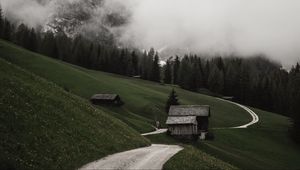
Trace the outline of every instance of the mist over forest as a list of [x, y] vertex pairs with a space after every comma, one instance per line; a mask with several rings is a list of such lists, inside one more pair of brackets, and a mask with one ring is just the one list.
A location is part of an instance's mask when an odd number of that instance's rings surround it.
[[186, 169], [299, 169], [300, 165], [300, 29], [300, 0], [0, 0], [0, 150], [0, 169], [158, 169], [177, 170]]
[[[292, 0], [266, 0], [262, 1], [258, 0], [249, 1], [231, 0], [224, 1], [218, 0], [140, 0], [90, 0], [86, 1], [78, 0], [2, 0], [1, 4], [7, 17], [19, 22], [23, 22], [33, 27], [42, 27], [46, 30], [63, 30], [71, 36], [75, 34], [82, 33], [89, 37], [98, 37], [99, 41], [107, 42], [113, 36], [116, 43], [124, 47], [132, 47], [149, 50], [152, 47], [159, 51], [165, 59], [172, 55], [179, 53], [186, 53], [207, 54], [207, 56], [219, 55], [224, 56], [236, 55], [243, 56], [252, 56], [258, 54], [263, 54], [272, 60], [278, 61], [288, 68], [297, 61], [300, 51], [299, 46], [300, 42], [299, 38], [300, 32], [300, 20], [297, 19], [298, 10], [300, 7], [300, 2]], [[72, 21], [69, 17], [73, 17]]]

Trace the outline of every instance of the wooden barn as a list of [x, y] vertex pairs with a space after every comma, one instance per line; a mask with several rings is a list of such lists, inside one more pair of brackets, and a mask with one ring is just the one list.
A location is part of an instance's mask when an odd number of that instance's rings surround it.
[[90, 99], [91, 103], [97, 105], [109, 105], [120, 106], [124, 104], [121, 99], [119, 95], [115, 94], [97, 94], [93, 95]]
[[194, 138], [198, 138], [199, 135], [201, 139], [205, 139], [205, 135], [208, 131], [208, 126], [210, 114], [210, 107], [206, 105], [180, 105], [178, 106], [171, 106], [169, 111], [169, 115], [167, 119], [166, 123], [168, 126], [168, 133], [173, 136], [181, 137]]

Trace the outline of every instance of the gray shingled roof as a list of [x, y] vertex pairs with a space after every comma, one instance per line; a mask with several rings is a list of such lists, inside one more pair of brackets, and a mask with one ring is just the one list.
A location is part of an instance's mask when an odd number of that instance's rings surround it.
[[117, 99], [115, 98], [119, 95], [115, 94], [96, 94], [92, 96], [91, 99], [106, 100], [112, 100]]
[[166, 122], [166, 124], [170, 125], [175, 124], [197, 124], [196, 116], [169, 116]]
[[177, 106], [171, 106], [169, 112], [169, 116], [210, 116], [210, 107], [207, 105], [179, 105]]

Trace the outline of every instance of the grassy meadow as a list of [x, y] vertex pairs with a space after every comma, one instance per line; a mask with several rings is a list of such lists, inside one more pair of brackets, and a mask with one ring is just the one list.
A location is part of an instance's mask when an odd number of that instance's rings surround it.
[[149, 145], [149, 141], [141, 136], [137, 132], [121, 121], [92, 106], [81, 98], [66, 92], [61, 88], [56, 85], [34, 75], [0, 59], [0, 134], [1, 138], [0, 143], [0, 169], [75, 169], [89, 162], [112, 153], [144, 146]]
[[86, 69], [56, 60], [34, 53], [30, 52], [12, 44], [0, 40], [0, 45], [2, 48], [0, 52], [0, 56], [8, 61], [49, 80], [69, 91], [84, 98], [89, 99], [94, 93], [116, 93], [120, 95], [125, 104], [122, 108], [102, 108], [110, 111], [114, 115], [120, 114], [122, 115], [117, 117], [131, 124], [138, 124], [135, 128], [141, 132], [145, 132], [153, 130], [151, 126], [155, 120], [159, 120], [164, 123], [167, 115], [165, 112], [165, 103], [172, 88], [175, 88], [181, 104], [206, 104], [211, 106], [212, 116], [210, 122], [211, 127], [228, 127], [241, 125], [251, 120], [251, 116], [247, 112], [240, 108], [229, 103], [217, 100], [213, 97], [208, 96], [195, 93], [178, 88], [142, 80], [117, 75], [103, 72]]
[[[147, 141], [143, 138], [136, 136], [136, 132], [131, 127], [141, 133], [148, 132], [153, 130], [152, 125], [156, 119], [164, 123], [167, 115], [164, 109], [167, 98], [172, 88], [176, 90], [181, 104], [205, 104], [211, 106], [211, 111], [210, 126], [215, 136], [215, 140], [211, 141], [200, 141], [192, 143], [183, 143], [172, 138], [164, 134], [155, 135], [146, 137], [153, 143], [179, 144], [185, 147], [185, 149], [173, 157], [165, 164], [164, 169], [183, 169], [181, 167], [201, 169], [299, 169], [300, 165], [300, 148], [293, 143], [288, 136], [288, 129], [290, 125], [290, 120], [286, 117], [253, 108], [260, 118], [260, 122], [246, 129], [226, 129], [226, 127], [238, 126], [247, 123], [251, 120], [251, 116], [243, 109], [235, 105], [204, 95], [184, 90], [174, 86], [160, 84], [133, 78], [126, 77], [108, 73], [86, 69], [56, 60], [34, 53], [30, 52], [12, 44], [0, 40], [0, 57], [24, 69], [23, 73], [31, 72], [45, 79], [61, 93], [74, 97], [71, 93], [77, 95], [76, 99], [85, 104], [86, 107], [92, 108], [88, 103], [89, 97], [96, 93], [115, 93], [120, 95], [125, 104], [120, 108], [102, 106], [97, 108], [97, 113], [106, 115], [116, 121], [119, 127], [127, 128], [138, 142], [128, 146], [120, 145], [120, 148], [114, 148], [111, 152], [147, 144]], [[90, 122], [91, 126], [97, 126], [103, 121], [97, 119]], [[49, 96], [56, 97], [57, 92], [49, 91]], [[2, 74], [4, 76], [9, 73], [1, 68]], [[93, 147], [92, 143], [80, 146], [89, 147]], [[115, 147], [120, 144], [113, 142], [111, 144]], [[82, 130], [82, 137], [84, 137], [86, 130]], [[99, 153], [98, 156], [102, 157], [106, 153]], [[63, 110], [60, 110], [58, 115], [63, 115]], [[90, 117], [84, 118], [85, 121], [89, 121]], [[118, 122], [115, 118], [122, 120]], [[52, 108], [58, 110], [62, 108]], [[14, 88], [21, 86], [20, 84]], [[107, 128], [106, 130], [114, 130]], [[113, 141], [116, 139], [108, 139]]]

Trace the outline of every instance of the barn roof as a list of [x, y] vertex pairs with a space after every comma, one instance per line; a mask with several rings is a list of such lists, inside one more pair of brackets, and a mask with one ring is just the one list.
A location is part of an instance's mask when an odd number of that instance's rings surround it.
[[170, 125], [175, 124], [197, 124], [196, 116], [169, 116], [167, 119], [166, 124]]
[[179, 105], [177, 106], [171, 106], [169, 112], [169, 116], [210, 116], [210, 107], [207, 105]]
[[116, 94], [96, 94], [92, 96], [91, 99], [106, 100], [114, 100], [119, 96]]

